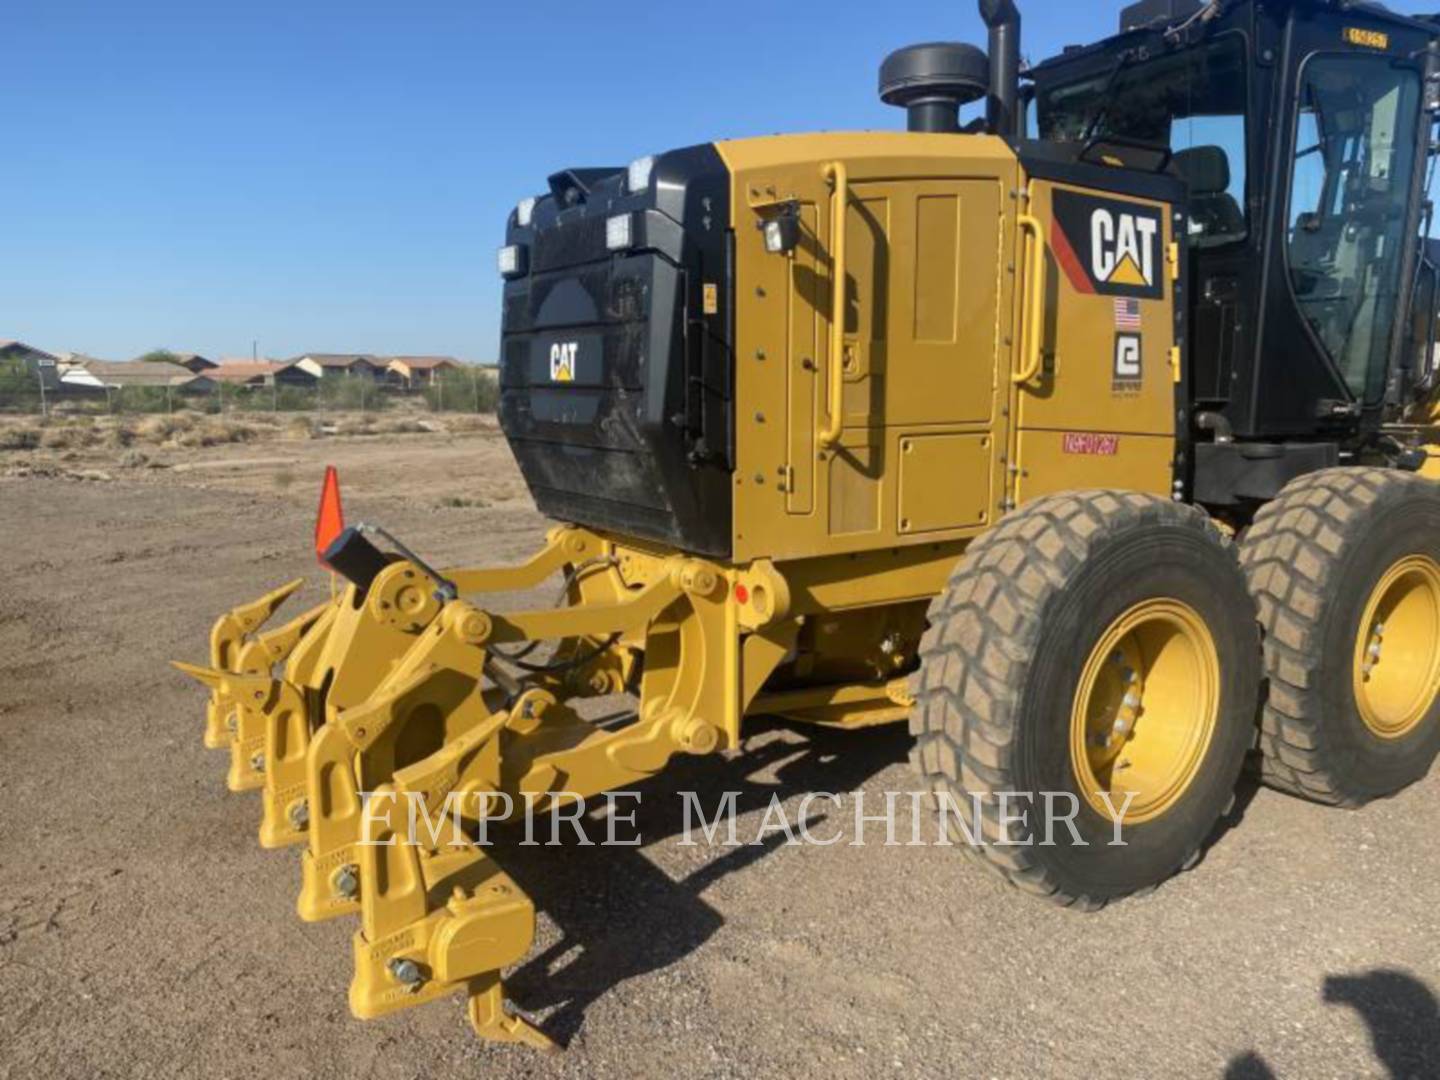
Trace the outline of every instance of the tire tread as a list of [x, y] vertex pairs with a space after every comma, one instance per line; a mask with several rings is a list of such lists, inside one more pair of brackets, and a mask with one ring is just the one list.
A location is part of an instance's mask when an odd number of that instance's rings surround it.
[[[1143, 523], [1199, 530], [1230, 556], [1240, 574], [1235, 547], [1201, 509], [1140, 493], [1092, 490], [1043, 497], [1004, 519], [998, 526], [975, 541], [930, 609], [930, 626], [921, 643], [921, 667], [912, 678], [911, 734], [917, 739], [911, 762], [936, 791], [953, 790], [961, 817], [970, 818], [969, 795], [980, 796], [981, 820], [966, 823], [987, 841], [978, 847], [960, 845], [1016, 887], [1059, 904], [1092, 912], [1119, 898], [1066, 893], [1027, 846], [993, 847], [1001, 835], [998, 793], [1012, 791], [1018, 770], [1017, 730], [1025, 673], [1032, 662], [1051, 607], [1094, 552], [1117, 534]], [[1182, 863], [1193, 863], [1200, 845], [1185, 854]], [[1022, 840], [1013, 825], [1005, 839]]]

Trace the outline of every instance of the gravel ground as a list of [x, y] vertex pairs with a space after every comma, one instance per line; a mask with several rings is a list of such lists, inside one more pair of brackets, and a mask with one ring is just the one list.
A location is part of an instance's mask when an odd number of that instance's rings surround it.
[[[817, 736], [762, 724], [734, 761], [684, 761], [642, 791], [640, 848], [515, 848], [499, 855], [542, 912], [538, 949], [510, 978], [511, 997], [567, 1049], [556, 1057], [478, 1043], [457, 999], [367, 1024], [351, 1019], [346, 1004], [352, 924], [303, 925], [294, 915], [298, 856], [258, 848], [256, 798], [225, 793], [223, 756], [201, 748], [203, 696], [164, 661], [202, 658], [210, 621], [222, 609], [302, 573], [324, 588], [307, 549], [319, 474], [326, 460], [341, 465], [349, 515], [383, 522], [441, 562], [514, 560], [534, 549], [542, 529], [498, 436], [329, 440], [157, 454], [160, 469], [116, 470], [108, 462], [30, 454], [0, 455], [0, 541], [9, 561], [0, 612], [0, 1076], [681, 1076], [1440, 1077], [1440, 845], [1440, 778], [1356, 814], [1323, 809], [1265, 791], [1245, 791], [1236, 817], [1197, 868], [1150, 896], [1087, 917], [1025, 899], [954, 850], [882, 846], [873, 826], [865, 846], [789, 847], [781, 834], [738, 848], [680, 845], [682, 790], [712, 806], [726, 789], [741, 791], [741, 838], [753, 838], [773, 794], [795, 821], [808, 791], [911, 791], [903, 731]], [[833, 805], [812, 806], [822, 836], [844, 824]]]

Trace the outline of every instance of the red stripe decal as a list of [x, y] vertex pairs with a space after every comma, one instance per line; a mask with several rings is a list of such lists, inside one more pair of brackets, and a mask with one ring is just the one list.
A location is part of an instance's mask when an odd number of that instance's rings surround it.
[[1086, 273], [1067, 236], [1057, 221], [1052, 221], [1051, 242], [1057, 261], [1078, 293], [1092, 295], [1096, 293], [1095, 287]]

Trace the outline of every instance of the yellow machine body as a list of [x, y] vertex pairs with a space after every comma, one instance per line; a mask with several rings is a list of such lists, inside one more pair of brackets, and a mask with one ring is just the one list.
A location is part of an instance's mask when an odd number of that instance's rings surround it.
[[[746, 717], [766, 714], [849, 729], [904, 720], [927, 610], [968, 545], [1020, 504], [1060, 490], [1104, 485], [1169, 496], [1173, 479], [1179, 350], [1174, 286], [1177, 265], [1169, 206], [1131, 201], [1162, 224], [1145, 259], [1110, 259], [1112, 272], [1150, 274], [1156, 296], [1119, 311], [1115, 298], [1079, 288], [1057, 259], [1054, 202], [1065, 186], [1028, 177], [1003, 139], [931, 135], [835, 134], [768, 138], [717, 144], [733, 178], [737, 419], [733, 559], [716, 562], [623, 536], [561, 525], [524, 567], [433, 571], [409, 557], [268, 637], [259, 628], [294, 586], [226, 615], [215, 628], [208, 667], [181, 666], [211, 689], [206, 741], [231, 751], [230, 787], [262, 790], [262, 843], [304, 846], [298, 912], [307, 921], [358, 914], [351, 1008], [365, 1018], [464, 992], [476, 1030], [486, 1037], [548, 1047], [546, 1036], [505, 1009], [500, 971], [523, 956], [533, 936], [534, 908], [516, 885], [443, 814], [458, 799], [467, 821], [500, 817], [498, 798], [520, 810], [624, 787], [661, 772], [674, 755], [739, 749]], [[592, 726], [572, 708], [576, 699], [630, 691], [638, 701], [633, 722], [618, 728]], [[487, 595], [537, 588], [563, 574], [565, 607], [505, 613], [487, 607]], [[780, 203], [798, 206], [803, 240], [792, 253], [768, 252], [758, 225]], [[504, 674], [504, 657], [537, 642], [557, 642], [558, 668]], [[408, 797], [441, 822], [418, 840], [405, 828]], [[1143, 346], [1118, 369], [1116, 320], [1122, 316]]]

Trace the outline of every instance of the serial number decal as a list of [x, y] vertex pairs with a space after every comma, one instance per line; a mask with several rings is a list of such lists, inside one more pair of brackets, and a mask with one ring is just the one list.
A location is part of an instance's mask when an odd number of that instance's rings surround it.
[[1116, 456], [1119, 452], [1120, 436], [1089, 433], [1067, 433], [1063, 435], [1062, 446], [1064, 454], [1110, 457]]
[[1344, 40], [1350, 44], [1365, 47], [1382, 50], [1389, 49], [1390, 39], [1387, 33], [1373, 30], [1351, 27], [1346, 27], [1343, 32]]

